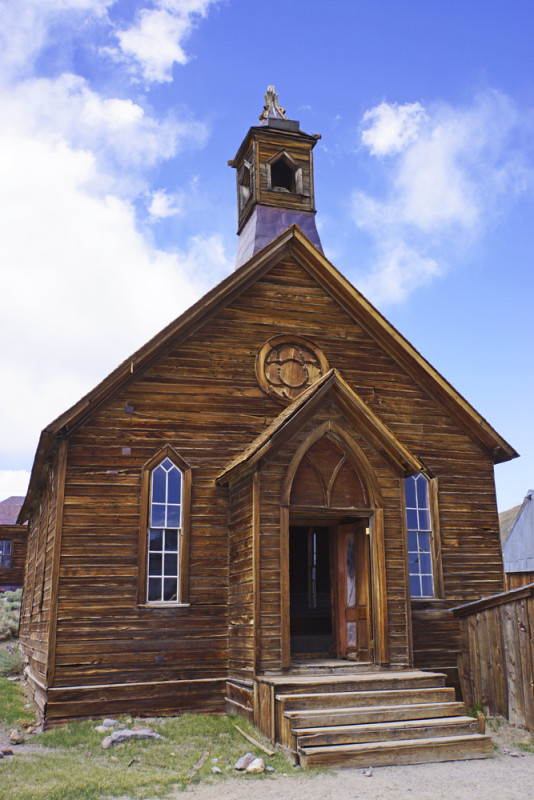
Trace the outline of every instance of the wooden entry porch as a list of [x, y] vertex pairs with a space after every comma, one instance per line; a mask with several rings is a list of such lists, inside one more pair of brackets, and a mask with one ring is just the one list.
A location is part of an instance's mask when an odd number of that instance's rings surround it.
[[250, 689], [241, 682], [227, 681], [227, 706], [229, 710], [245, 712], [272, 742], [282, 745], [298, 764], [305, 766], [367, 766], [398, 765], [490, 757], [494, 754], [491, 738], [478, 732], [478, 721], [465, 715], [465, 705], [455, 700], [454, 689], [445, 686], [445, 674], [409, 669], [391, 669], [370, 665], [351, 665], [346, 662], [338, 662], [338, 669], [329, 664], [307, 668], [298, 666], [286, 673], [256, 676]]

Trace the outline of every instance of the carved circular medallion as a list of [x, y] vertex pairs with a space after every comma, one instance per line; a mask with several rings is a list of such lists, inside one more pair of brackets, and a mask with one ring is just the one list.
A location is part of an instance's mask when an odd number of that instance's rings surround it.
[[309, 340], [303, 337], [289, 334], [283, 334], [272, 338], [265, 343], [259, 352], [256, 359], [256, 373], [258, 381], [262, 390], [280, 402], [291, 402], [309, 386], [328, 371], [328, 362], [320, 350]]

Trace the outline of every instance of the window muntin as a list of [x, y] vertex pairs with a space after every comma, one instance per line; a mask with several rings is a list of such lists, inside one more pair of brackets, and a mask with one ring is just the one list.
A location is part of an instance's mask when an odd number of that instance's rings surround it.
[[12, 540], [0, 540], [0, 568], [5, 569], [10, 569], [12, 561], [11, 562], [12, 552]]
[[424, 475], [420, 474], [405, 479], [405, 495], [409, 569], [410, 591], [412, 597], [434, 597], [434, 584], [432, 558], [432, 531], [428, 480]]
[[180, 574], [180, 541], [182, 533], [182, 500], [183, 474], [168, 456], [152, 470], [150, 478], [150, 495], [148, 541], [147, 602], [178, 602], [180, 594], [179, 578]]

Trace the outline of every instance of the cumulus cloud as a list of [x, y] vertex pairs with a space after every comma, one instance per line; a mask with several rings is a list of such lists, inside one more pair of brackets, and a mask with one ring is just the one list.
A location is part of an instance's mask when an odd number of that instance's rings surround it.
[[151, 193], [151, 197], [150, 204], [148, 208], [149, 214], [152, 219], [162, 219], [178, 215], [182, 213], [182, 201], [175, 196], [171, 196], [164, 190], [157, 190]]
[[[0, 102], [3, 112], [0, 124], [0, 262], [2, 293], [0, 368], [3, 384], [12, 390], [1, 394], [0, 486], [16, 486], [11, 493], [22, 493], [29, 466], [41, 428], [75, 402], [128, 355], [178, 315], [216, 281], [232, 269], [221, 239], [208, 230], [171, 251], [157, 245], [146, 222], [179, 213], [181, 190], [150, 192], [150, 179], [155, 170], [186, 147], [202, 146], [208, 137], [207, 127], [186, 114], [159, 117], [149, 106], [128, 97], [124, 89], [131, 86], [129, 71], [115, 66], [114, 85], [124, 87], [122, 97], [98, 92], [88, 79], [69, 70], [49, 68], [47, 76], [37, 73], [38, 55], [59, 36], [82, 36], [84, 24], [97, 19], [111, 38], [117, 31], [107, 15], [114, 3], [103, 0], [0, 0], [0, 12], [6, 12], [1, 33], [7, 48], [0, 52]], [[205, 12], [210, 2], [166, 0], [156, 7], [193, 21]]]
[[129, 59], [134, 69], [140, 71], [146, 82], [167, 82], [172, 80], [172, 68], [175, 63], [184, 65], [189, 60], [183, 45], [198, 20], [206, 15], [208, 8], [219, 0], [157, 0], [154, 8], [146, 8], [139, 11], [133, 25], [117, 32], [119, 47], [118, 51], [109, 50], [115, 56]]
[[532, 173], [526, 164], [517, 140], [521, 124], [520, 115], [511, 100], [501, 93], [490, 91], [478, 96], [471, 105], [461, 108], [439, 103], [426, 109], [419, 103], [400, 105], [383, 103], [363, 114], [361, 141], [372, 157], [380, 158], [386, 188], [380, 198], [360, 191], [352, 195], [352, 212], [355, 223], [370, 235], [376, 244], [377, 259], [369, 280], [369, 290], [375, 298], [392, 302], [405, 300], [409, 293], [443, 272], [453, 243], [474, 242], [484, 229], [510, 204], [517, 193], [534, 184]]
[[363, 122], [366, 126], [362, 133], [362, 141], [369, 149], [372, 155], [383, 156], [402, 151], [409, 144], [417, 139], [419, 130], [428, 120], [425, 110], [419, 102], [403, 105], [383, 103], [366, 112], [363, 117]]

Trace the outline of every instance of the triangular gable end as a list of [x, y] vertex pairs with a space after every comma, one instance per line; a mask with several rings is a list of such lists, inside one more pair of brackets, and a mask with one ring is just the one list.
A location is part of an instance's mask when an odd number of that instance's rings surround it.
[[324, 289], [423, 389], [439, 405], [491, 455], [496, 463], [517, 457], [517, 453], [475, 410], [350, 283], [312, 244], [295, 224], [284, 232], [247, 262], [224, 280], [126, 360], [90, 392], [42, 431], [32, 471], [28, 493], [19, 517], [19, 523], [27, 519], [29, 509], [47, 471], [47, 463], [56, 438], [62, 431], [68, 433], [81, 424], [104, 403], [135, 379], [159, 357], [197, 331], [214, 314], [226, 306], [262, 277], [285, 256], [290, 254]]
[[271, 424], [236, 458], [230, 462], [216, 480], [218, 484], [225, 485], [251, 472], [258, 466], [267, 461], [296, 433], [328, 396], [332, 397], [347, 416], [355, 422], [362, 435], [396, 471], [406, 477], [422, 471], [424, 466], [398, 439], [392, 432], [348, 385], [335, 369], [331, 369], [321, 378], [313, 384], [275, 418]]

